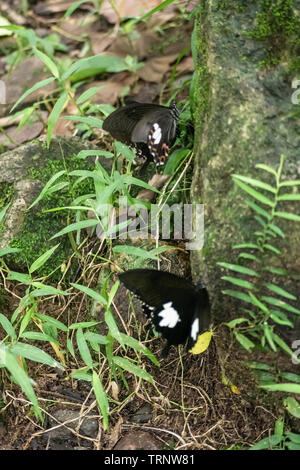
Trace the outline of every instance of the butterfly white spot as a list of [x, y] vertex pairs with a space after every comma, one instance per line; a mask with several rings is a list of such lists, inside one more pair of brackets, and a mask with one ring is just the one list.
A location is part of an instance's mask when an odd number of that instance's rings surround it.
[[163, 304], [164, 310], [161, 311], [158, 315], [158, 316], [162, 317], [162, 319], [159, 324], [159, 326], [163, 327], [174, 328], [179, 321], [181, 321], [177, 311], [172, 307], [172, 302], [168, 302], [168, 303]]
[[153, 140], [154, 140], [154, 144], [158, 144], [161, 140], [162, 134], [161, 128], [157, 125], [157, 129], [156, 127], [155, 130], [152, 136]]
[[193, 322], [191, 326], [191, 330], [190, 335], [193, 340], [196, 341], [199, 331], [199, 320], [197, 317]]

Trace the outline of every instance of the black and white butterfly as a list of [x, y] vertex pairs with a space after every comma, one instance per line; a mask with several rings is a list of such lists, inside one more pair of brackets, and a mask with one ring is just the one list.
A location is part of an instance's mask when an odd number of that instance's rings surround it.
[[119, 278], [126, 288], [138, 297], [143, 303], [143, 308], [144, 312], [150, 319], [156, 331], [160, 332], [167, 342], [162, 352], [163, 357], [167, 356], [171, 345], [175, 345], [187, 343], [188, 349], [192, 348], [197, 341], [199, 335], [208, 329], [210, 321], [210, 306], [208, 293], [202, 282], [197, 288], [187, 280], [170, 273], [162, 271], [147, 269], [135, 269], [119, 274]]
[[178, 134], [177, 125], [177, 121], [179, 117], [179, 111], [174, 100], [169, 107], [148, 103], [131, 102], [127, 105], [119, 108], [109, 115], [103, 122], [103, 130], [107, 131], [116, 139], [126, 144], [135, 146], [138, 152], [148, 159], [152, 158], [157, 166], [163, 165], [168, 155], [168, 150], [174, 143]]

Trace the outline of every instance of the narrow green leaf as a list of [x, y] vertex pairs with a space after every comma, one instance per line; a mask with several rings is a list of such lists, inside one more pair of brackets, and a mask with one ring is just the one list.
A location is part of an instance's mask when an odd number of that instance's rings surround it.
[[8, 318], [6, 317], [2, 314], [0, 314], [0, 324], [1, 324], [3, 328], [10, 337], [14, 339], [17, 339], [17, 336], [14, 328]]
[[[300, 417], [300, 405], [297, 400], [293, 397], [288, 397], [283, 400], [283, 403], [287, 411], [292, 415], [299, 419]], [[300, 445], [300, 436], [299, 434], [297, 435], [299, 440], [298, 444]]]
[[44, 333], [33, 331], [24, 331], [20, 336], [20, 337], [29, 339], [33, 340], [44, 341], [52, 342], [58, 345], [59, 345], [59, 343], [56, 339], [49, 335]]
[[264, 334], [269, 344], [272, 349], [272, 350], [276, 352], [277, 350], [276, 346], [273, 340], [273, 332], [272, 330], [266, 322], [263, 326], [263, 328]]
[[281, 254], [281, 251], [275, 247], [269, 244], [265, 244], [264, 247], [265, 248], [274, 253], [278, 255]]
[[259, 277], [259, 274], [255, 271], [251, 269], [247, 268], [243, 266], [231, 264], [230, 263], [218, 262], [218, 265], [234, 271], [251, 276]]
[[158, 257], [152, 254], [143, 248], [135, 247], [136, 246], [122, 245], [118, 245], [113, 247], [113, 252], [116, 253], [123, 253], [129, 255], [138, 257], [144, 259], [152, 259], [157, 261]]
[[18, 342], [8, 347], [11, 353], [17, 356], [21, 356], [33, 361], [48, 365], [52, 367], [58, 368], [64, 370], [63, 365], [58, 362], [54, 359], [48, 354], [39, 348], [29, 344]]
[[278, 196], [277, 199], [279, 201], [300, 201], [300, 194], [283, 194], [285, 195]]
[[264, 164], [256, 164], [255, 167], [261, 169], [262, 169], [268, 172], [273, 174], [273, 175], [277, 176], [277, 174], [276, 170], [269, 166]]
[[271, 319], [276, 323], [283, 325], [287, 325], [293, 328], [294, 326], [293, 324], [284, 313], [279, 310], [270, 310], [271, 313], [270, 314]]
[[97, 128], [102, 129], [103, 120], [100, 119], [92, 116], [88, 116], [70, 115], [65, 115], [60, 117], [60, 119], [64, 119], [79, 122], [77, 123], [81, 123], [89, 125], [89, 126]]
[[44, 63], [49, 70], [56, 79], [60, 78], [59, 77], [59, 73], [58, 69], [56, 65], [50, 57], [41, 51], [35, 48], [34, 49], [34, 54], [40, 58]]
[[90, 219], [86, 220], [83, 220], [79, 222], [73, 223], [67, 226], [63, 229], [51, 237], [50, 240], [61, 236], [73, 231], [80, 230], [84, 229], [84, 228], [96, 226], [99, 223], [97, 219]]
[[293, 357], [294, 360], [300, 364], [300, 360], [296, 357], [295, 357], [294, 353], [289, 347], [278, 335], [274, 333], [273, 336], [274, 341], [278, 344], [278, 346], [290, 356]]
[[255, 286], [250, 282], [237, 278], [235, 278], [227, 276], [224, 276], [221, 278], [235, 285], [246, 288], [247, 289], [251, 289], [249, 290], [255, 289]]
[[8, 209], [11, 204], [12, 203], [9, 203], [5, 206], [4, 206], [0, 212], [0, 222], [1, 222], [5, 215]]
[[1, 250], [0, 251], [0, 257], [2, 257], [8, 254], [12, 253], [16, 253], [21, 251], [21, 249], [17, 248], [5, 248]]
[[266, 266], [262, 268], [262, 269], [270, 272], [274, 274], [287, 276], [290, 273], [286, 270], [281, 268], [277, 268], [272, 266]]
[[105, 431], [107, 431], [109, 427], [108, 420], [109, 406], [107, 396], [104, 390], [101, 382], [100, 379], [95, 371], [93, 371], [92, 378], [92, 384], [96, 399], [102, 414], [103, 422], [103, 427]]
[[245, 294], [245, 293], [233, 290], [225, 290], [221, 292], [223, 293], [223, 294], [231, 296], [240, 300], [242, 300], [250, 303], [253, 304], [253, 302], [249, 295]]
[[84, 336], [82, 328], [78, 328], [76, 332], [76, 338], [77, 344], [81, 357], [86, 365], [90, 368], [94, 367], [93, 366], [93, 362], [88, 346], [84, 337]]
[[51, 77], [44, 80], [40, 81], [33, 86], [25, 92], [23, 94], [17, 101], [12, 108], [11, 107], [10, 113], [28, 96], [35, 91], [40, 88], [47, 85], [56, 79], [54, 78], [56, 77]]
[[70, 295], [68, 292], [55, 288], [52, 286], [45, 286], [45, 287], [38, 289], [33, 290], [31, 293], [31, 294], [33, 297], [37, 297], [51, 295]]
[[278, 445], [282, 440], [283, 439], [282, 436], [275, 434], [261, 440], [252, 446], [249, 450], [255, 450], [272, 449]]
[[249, 324], [249, 320], [247, 318], [241, 317], [239, 318], [234, 319], [229, 322], [228, 322], [224, 324], [230, 328], [233, 328], [238, 324], [246, 322]]
[[297, 221], [299, 222], [300, 220], [300, 216], [295, 214], [284, 212], [280, 212], [276, 211], [275, 213], [274, 211], [274, 215], [278, 217], [290, 220]]
[[111, 336], [114, 338], [124, 347], [124, 342], [114, 318], [112, 312], [109, 310], [108, 309], [105, 313], [105, 321], [109, 329]]
[[259, 258], [252, 254], [244, 252], [243, 252], [238, 255], [238, 259], [240, 258], [245, 259], [249, 259], [258, 263], [261, 263], [261, 260]]
[[45, 196], [50, 192], [50, 188], [52, 187], [54, 182], [61, 176], [64, 174], [66, 174], [66, 170], [61, 170], [53, 175], [48, 182], [47, 182], [39, 195], [32, 203], [29, 207], [28, 210], [32, 208], [35, 205]]
[[5, 364], [5, 366], [8, 370], [15, 381], [21, 388], [32, 404], [33, 405], [35, 414], [39, 417], [41, 421], [43, 421], [43, 417], [35, 394], [29, 378], [22, 368], [20, 366], [17, 360], [14, 355], [10, 353], [8, 349], [3, 349], [5, 350], [0, 353], [0, 362]]
[[232, 176], [235, 181], [238, 180], [248, 183], [253, 186], [256, 187], [266, 190], [273, 193], [274, 194], [276, 194], [276, 189], [271, 186], [270, 185], [259, 180], [248, 177], [243, 176], [234, 174]]
[[274, 207], [274, 201], [271, 200], [265, 196], [247, 185], [236, 179], [235, 180], [236, 184], [242, 189], [249, 194], [254, 198], [258, 200], [262, 203], [271, 207]]
[[237, 340], [247, 351], [251, 351], [251, 350], [255, 345], [251, 340], [244, 335], [235, 331], [235, 336]]
[[287, 310], [293, 313], [300, 314], [300, 310], [297, 309], [286, 303], [286, 302], [273, 297], [267, 296], [263, 296], [261, 299], [270, 304], [283, 309], [286, 310]]
[[297, 300], [297, 298], [293, 295], [289, 293], [285, 290], [272, 283], [264, 283], [264, 284], [270, 291], [275, 292], [275, 293], [291, 300]]
[[59, 245], [58, 243], [57, 245], [56, 245], [48, 250], [35, 260], [29, 268], [29, 273], [31, 274], [45, 264], [47, 260], [48, 260]]
[[66, 91], [61, 94], [61, 95], [55, 104], [48, 118], [47, 142], [47, 144], [48, 148], [50, 146], [50, 142], [55, 124], [59, 118], [61, 112], [62, 112], [63, 108], [66, 103], [68, 99], [68, 92]]
[[150, 360], [157, 366], [159, 367], [160, 365], [156, 358], [151, 351], [137, 340], [136, 339], [121, 332], [120, 333], [120, 334], [123, 340], [123, 343], [137, 351], [141, 352], [146, 355], [147, 355]]
[[107, 300], [97, 292], [94, 290], [85, 286], [75, 283], [70, 283], [73, 287], [83, 292], [90, 297], [96, 301], [100, 303], [106, 307], [107, 305]]
[[277, 225], [273, 224], [269, 224], [269, 228], [278, 235], [282, 237], [283, 238], [285, 238], [285, 234], [283, 232]]
[[124, 358], [117, 356], [113, 356], [113, 359], [114, 363], [123, 369], [128, 371], [136, 376], [153, 383], [153, 379], [151, 375], [143, 369], [142, 369], [138, 366], [137, 366], [128, 360]]
[[289, 372], [282, 372], [281, 374], [280, 372], [280, 377], [283, 379], [293, 382], [298, 383], [300, 384], [300, 375], [298, 374], [293, 373]]
[[110, 152], [103, 150], [82, 150], [77, 154], [77, 158], [80, 159], [85, 159], [90, 156], [103, 156], [106, 158], [111, 158], [115, 155], [111, 152]]
[[76, 100], [77, 105], [79, 105], [83, 103], [85, 101], [89, 99], [93, 96], [101, 89], [105, 87], [105, 85], [104, 85], [96, 87], [97, 86], [94, 86], [89, 88], [80, 95]]
[[97, 321], [90, 321], [88, 322], [82, 322], [74, 323], [69, 326], [69, 330], [70, 328], [71, 330], [81, 328], [81, 329], [85, 328], [89, 328], [94, 326], [100, 323]]
[[264, 217], [268, 220], [270, 216], [268, 212], [252, 201], [247, 199], [245, 202], [250, 208]]
[[47, 323], [52, 325], [56, 328], [65, 332], [69, 331], [68, 330], [67, 325], [66, 327], [63, 323], [56, 319], [50, 316], [44, 314], [38, 313], [36, 313], [35, 316], [39, 318], [42, 322], [43, 323], [47, 324]]
[[284, 181], [279, 183], [280, 188], [281, 187], [292, 186], [300, 185], [300, 180], [291, 180], [287, 181]]
[[258, 307], [261, 310], [265, 313], [267, 314], [269, 313], [269, 309], [251, 292], [249, 292], [249, 296], [252, 300], [252, 303]]
[[109, 341], [106, 336], [101, 335], [97, 333], [93, 333], [93, 332], [88, 331], [84, 333], [85, 339], [90, 342], [92, 342], [98, 344], [108, 344], [109, 342]]
[[289, 393], [296, 393], [300, 394], [300, 384], [286, 383], [278, 383], [280, 384], [275, 383], [277, 384], [272, 384], [260, 385], [260, 388], [262, 388], [274, 391], [281, 391]]
[[257, 244], [249, 243], [243, 243], [245, 244], [241, 244], [235, 245], [232, 247], [235, 249], [259, 249], [259, 246]]

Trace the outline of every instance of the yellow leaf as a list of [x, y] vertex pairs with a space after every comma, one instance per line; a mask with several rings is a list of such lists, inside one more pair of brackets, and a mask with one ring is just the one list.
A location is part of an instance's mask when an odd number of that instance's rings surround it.
[[239, 390], [234, 384], [230, 383], [230, 388], [232, 392], [236, 394], [240, 394], [240, 391]]
[[193, 354], [200, 354], [205, 351], [208, 347], [210, 343], [213, 334], [212, 330], [209, 330], [198, 336], [197, 340], [195, 344], [191, 350], [188, 352], [191, 352]]

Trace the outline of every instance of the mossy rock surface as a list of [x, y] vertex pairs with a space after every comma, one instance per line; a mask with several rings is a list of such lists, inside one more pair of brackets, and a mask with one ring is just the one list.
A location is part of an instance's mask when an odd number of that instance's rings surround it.
[[[269, 49], [270, 39], [263, 41], [249, 35], [249, 31], [255, 31], [260, 2], [239, 2], [240, 9], [235, 1], [217, 2], [203, 1], [200, 6], [197, 21], [198, 73], [198, 85], [196, 89], [194, 177], [192, 187], [192, 202], [205, 204], [205, 238], [203, 250], [191, 252], [192, 272], [195, 279], [204, 278], [210, 292], [214, 313], [219, 320], [228, 317], [228, 313], [233, 306], [233, 299], [222, 294], [222, 290], [230, 287], [221, 278], [224, 272], [216, 263], [222, 261], [231, 263], [237, 261], [238, 250], [231, 249], [234, 244], [253, 241], [253, 231], [261, 229], [244, 200], [248, 198], [233, 184], [232, 175], [239, 174], [273, 183], [273, 176], [255, 167], [260, 162], [278, 169], [281, 153], [286, 155], [283, 173], [285, 179], [300, 179], [300, 108], [291, 102], [293, 74], [289, 67], [294, 58], [291, 51], [282, 52], [279, 64], [266, 67], [261, 65]], [[270, 254], [270, 263], [278, 264], [290, 271], [291, 277], [284, 287], [299, 297], [300, 287], [300, 267], [299, 256], [300, 236], [299, 223], [278, 219], [278, 223], [286, 235], [285, 239], [276, 241], [283, 254], [281, 262]], [[283, 204], [280, 210], [300, 214], [299, 203]], [[294, 1], [294, 14], [299, 15], [300, 1]]]
[[[72, 171], [78, 169], [94, 169], [94, 158], [83, 160], [77, 158], [77, 154], [82, 150], [95, 149], [90, 143], [77, 138], [54, 137], [48, 149], [44, 138], [21, 146], [14, 150], [3, 153], [0, 157], [1, 172], [0, 177], [0, 185], [5, 189], [0, 200], [0, 209], [10, 201], [10, 206], [0, 230], [0, 248], [17, 247], [23, 251], [7, 257], [8, 265], [16, 269], [21, 270], [32, 263], [35, 259], [54, 245], [60, 242], [59, 248], [43, 268], [43, 275], [47, 274], [65, 260], [70, 250], [70, 243], [67, 237], [63, 237], [50, 241], [50, 238], [67, 224], [72, 222], [74, 214], [65, 210], [52, 212], [45, 212], [45, 210], [69, 205], [78, 195], [91, 193], [93, 190], [92, 179], [85, 179], [82, 183], [73, 186], [77, 178], [67, 176]], [[66, 174], [56, 181], [65, 181], [69, 184], [65, 188], [46, 197], [31, 209], [27, 209], [40, 193], [44, 186], [54, 174], [62, 170], [66, 170]], [[112, 161], [102, 158], [101, 163], [106, 170], [110, 170]]]

